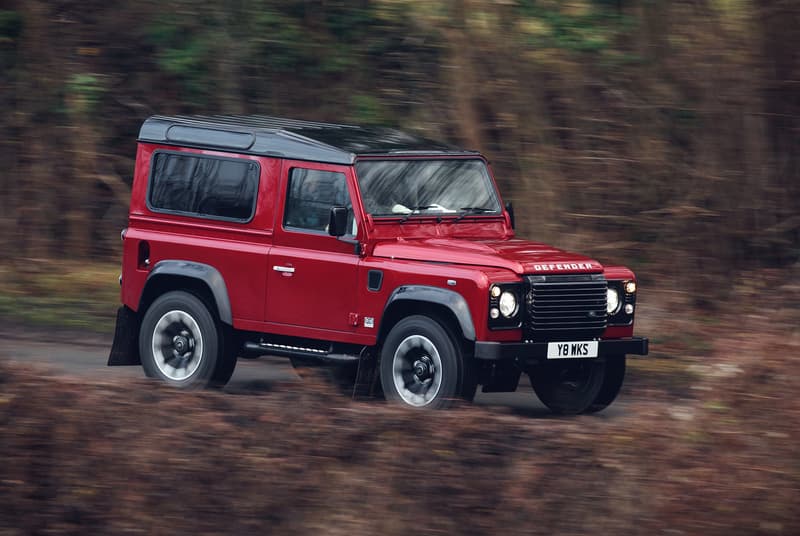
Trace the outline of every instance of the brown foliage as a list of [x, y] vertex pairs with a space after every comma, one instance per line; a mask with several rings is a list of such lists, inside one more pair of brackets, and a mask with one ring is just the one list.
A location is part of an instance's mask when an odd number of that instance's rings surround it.
[[764, 319], [748, 315], [751, 332], [735, 334], [729, 317], [708, 333], [714, 347], [701, 362], [690, 393], [679, 399], [634, 377], [617, 413], [575, 418], [532, 418], [493, 408], [462, 407], [448, 412], [403, 411], [377, 402], [356, 403], [331, 393], [322, 384], [284, 385], [260, 394], [185, 393], [147, 381], [90, 383], [40, 376], [37, 371], [0, 363], [0, 503], [0, 525], [10, 534], [147, 533], [324, 534], [651, 534], [667, 531], [688, 534], [794, 534], [800, 530], [795, 501], [800, 490], [800, 459], [797, 455], [800, 375], [792, 362], [800, 347], [796, 329], [788, 328], [789, 310]]

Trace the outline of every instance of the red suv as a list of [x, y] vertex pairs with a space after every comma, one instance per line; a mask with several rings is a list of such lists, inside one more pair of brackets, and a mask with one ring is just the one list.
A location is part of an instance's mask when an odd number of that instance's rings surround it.
[[600, 411], [615, 399], [624, 379], [626, 354], [647, 355], [648, 339], [633, 337], [637, 283], [631, 270], [515, 237], [513, 207], [503, 204], [484, 156], [394, 130], [253, 116], [153, 117], [145, 120], [139, 136], [128, 228], [123, 231], [122, 299], [109, 365], [142, 365], [146, 374], [181, 388], [223, 384], [230, 379], [238, 357], [287, 356], [296, 364], [334, 363], [351, 372], [356, 385], [382, 392], [388, 400], [414, 407], [442, 407], [458, 399], [472, 399], [479, 384], [485, 392], [514, 391], [524, 371], [542, 402], [557, 413]]

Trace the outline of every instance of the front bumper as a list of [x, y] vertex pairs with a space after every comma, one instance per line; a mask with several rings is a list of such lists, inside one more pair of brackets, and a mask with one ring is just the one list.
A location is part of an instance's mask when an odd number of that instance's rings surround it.
[[[547, 354], [548, 342], [492, 342], [476, 341], [474, 357], [478, 359], [491, 361], [512, 360], [523, 362], [547, 361]], [[647, 355], [649, 342], [647, 338], [637, 337], [632, 338], [600, 340], [598, 346], [598, 358], [609, 356], [634, 355]]]

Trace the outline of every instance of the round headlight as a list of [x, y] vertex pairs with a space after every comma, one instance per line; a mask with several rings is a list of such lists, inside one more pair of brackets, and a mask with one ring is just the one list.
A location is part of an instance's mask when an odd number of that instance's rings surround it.
[[508, 291], [504, 291], [501, 295], [498, 303], [501, 314], [506, 318], [510, 318], [516, 314], [518, 309], [517, 301], [516, 297], [513, 292]]
[[632, 281], [628, 281], [625, 285], [625, 289], [626, 293], [631, 294], [635, 293], [637, 288], [636, 282]]
[[619, 295], [616, 289], [612, 288], [607, 288], [607, 311], [608, 315], [614, 315], [619, 311], [620, 305]]

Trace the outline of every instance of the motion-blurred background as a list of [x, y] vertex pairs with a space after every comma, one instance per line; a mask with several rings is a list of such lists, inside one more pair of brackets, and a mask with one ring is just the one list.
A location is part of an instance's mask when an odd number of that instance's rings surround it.
[[[0, 534], [234, 533], [323, 534], [799, 534], [800, 371], [800, 2], [794, 0], [279, 0], [0, 0], [0, 460]], [[606, 264], [627, 264], [640, 278], [636, 333], [652, 338], [649, 357], [629, 360], [624, 393], [613, 407], [595, 417], [548, 418], [508, 399], [423, 417], [381, 405], [351, 403], [313, 383], [304, 389], [238, 381], [239, 392], [185, 394], [133, 379], [139, 371], [112, 369], [99, 384], [118, 302], [119, 233], [126, 223], [136, 137], [143, 119], [153, 114], [265, 114], [312, 120], [390, 125], [481, 151], [489, 157], [504, 197], [514, 202], [519, 235], [587, 253]], [[78, 380], [44, 377], [29, 365], [36, 361], [64, 367]], [[264, 363], [240, 362], [236, 371], [258, 372]], [[524, 378], [516, 397], [534, 397]], [[100, 339], [87, 346], [86, 332]]]
[[471, 0], [427, 1], [235, 0], [230, 2], [67, 0], [4, 1], [0, 16], [0, 170], [0, 245], [6, 257], [117, 260], [120, 228], [124, 227], [138, 126], [151, 113], [254, 114], [396, 126], [487, 153], [505, 197], [515, 202], [521, 235], [591, 252], [603, 260], [631, 263], [645, 279], [676, 275], [705, 295], [726, 291], [724, 281], [739, 270], [790, 265], [800, 257], [800, 4], [791, 0], [632, 1], [628, 0]]

